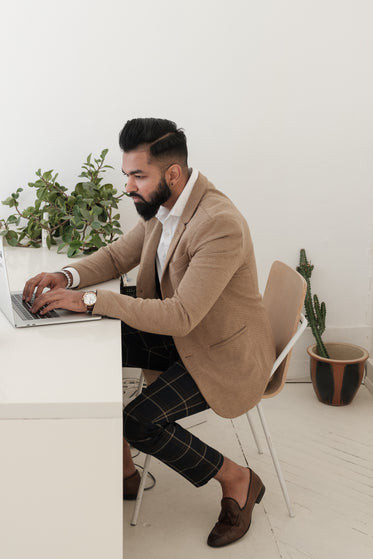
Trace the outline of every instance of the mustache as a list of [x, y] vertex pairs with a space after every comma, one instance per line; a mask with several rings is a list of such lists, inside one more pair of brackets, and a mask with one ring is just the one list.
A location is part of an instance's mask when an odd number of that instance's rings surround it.
[[125, 194], [129, 197], [136, 197], [140, 199], [144, 202], [147, 203], [145, 199], [139, 194], [134, 192], [129, 192], [131, 193], [127, 193]]

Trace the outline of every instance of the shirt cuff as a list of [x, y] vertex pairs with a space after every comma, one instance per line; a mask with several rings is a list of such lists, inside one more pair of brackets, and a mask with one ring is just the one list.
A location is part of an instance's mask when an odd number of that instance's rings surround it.
[[64, 269], [71, 273], [73, 280], [72, 285], [69, 287], [74, 288], [75, 288], [79, 286], [80, 282], [80, 276], [78, 272], [75, 268], [71, 267], [64, 267]]

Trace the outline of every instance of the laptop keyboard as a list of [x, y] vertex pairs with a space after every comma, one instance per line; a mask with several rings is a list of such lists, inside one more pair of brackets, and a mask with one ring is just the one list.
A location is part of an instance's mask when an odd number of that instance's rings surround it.
[[59, 317], [58, 313], [54, 310], [50, 311], [43, 315], [40, 314], [40, 312], [43, 308], [42, 306], [38, 313], [31, 313], [30, 310], [33, 303], [33, 299], [29, 302], [24, 301], [22, 298], [22, 294], [12, 294], [12, 302], [15, 309], [18, 315], [27, 320], [39, 319]]

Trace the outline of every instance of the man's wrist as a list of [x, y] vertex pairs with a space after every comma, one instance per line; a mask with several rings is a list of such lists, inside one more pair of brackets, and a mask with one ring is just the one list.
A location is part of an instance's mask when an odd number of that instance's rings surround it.
[[91, 291], [83, 292], [82, 297], [83, 302], [86, 306], [86, 312], [88, 313], [92, 313], [92, 312], [97, 300], [97, 290], [93, 290], [95, 291]]
[[70, 289], [72, 287], [73, 283], [73, 278], [72, 273], [65, 269], [61, 269], [63, 270], [59, 270], [59, 273], [62, 273], [65, 277], [67, 281], [67, 283], [65, 287], [66, 289]]
[[76, 269], [72, 267], [64, 267], [56, 272], [56, 273], [60, 273], [64, 275], [67, 281], [67, 285], [64, 287], [67, 289], [76, 288], [79, 286], [80, 282], [80, 276]]

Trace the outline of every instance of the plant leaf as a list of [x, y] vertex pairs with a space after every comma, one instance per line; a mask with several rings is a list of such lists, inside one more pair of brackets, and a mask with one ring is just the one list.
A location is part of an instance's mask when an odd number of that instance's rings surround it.
[[5, 237], [7, 241], [10, 246], [16, 246], [18, 241], [18, 236], [16, 232], [10, 230], [6, 232]]

